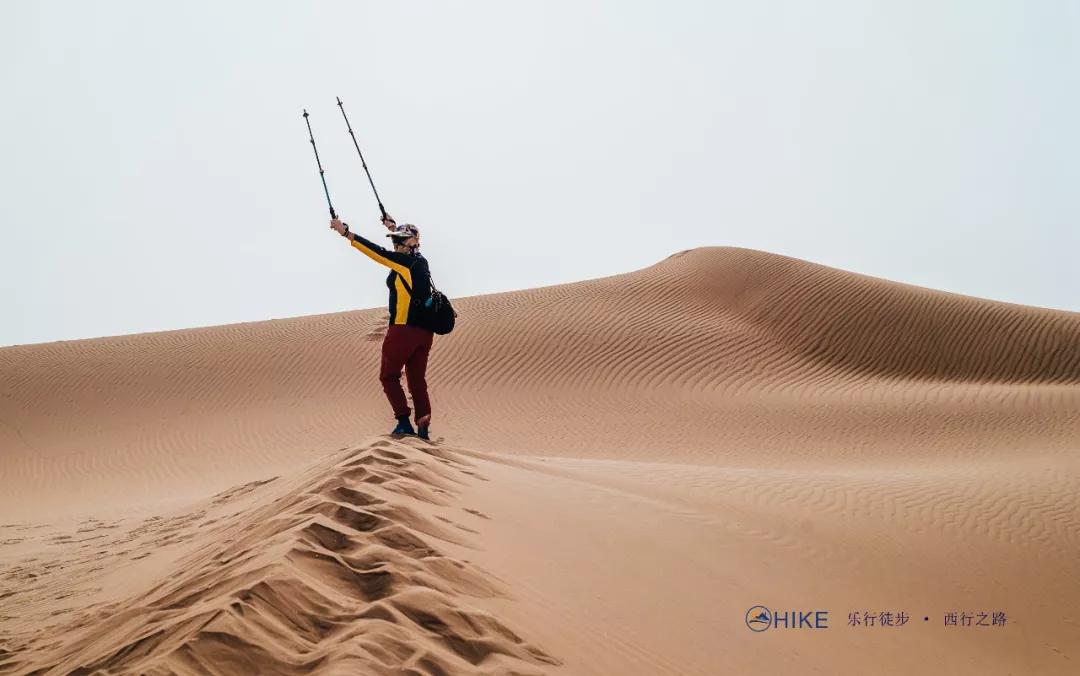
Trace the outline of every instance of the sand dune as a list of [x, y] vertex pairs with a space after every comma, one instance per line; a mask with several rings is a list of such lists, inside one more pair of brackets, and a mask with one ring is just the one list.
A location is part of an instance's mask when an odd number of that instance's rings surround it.
[[[711, 674], [812, 667], [823, 673], [912, 673], [1076, 673], [1080, 638], [1080, 362], [1080, 314], [1012, 305], [918, 288], [747, 249], [711, 248], [682, 252], [641, 271], [578, 283], [459, 299], [460, 329], [436, 342], [429, 371], [438, 446], [368, 441], [392, 422], [375, 377], [386, 312], [378, 310], [0, 349], [0, 673], [110, 665], [119, 672], [197, 673], [212, 664], [242, 674], [241, 653], [267, 673], [294, 673], [315, 666], [329, 673], [436, 673]], [[742, 612], [757, 602], [831, 608], [838, 626], [824, 637], [749, 633]], [[874, 634], [843, 626], [849, 611], [902, 607], [920, 614], [904, 634]], [[966, 608], [1008, 610], [1012, 624], [984, 631], [942, 627], [943, 613]], [[350, 463], [385, 463], [386, 482], [359, 487]], [[393, 591], [379, 599], [365, 552], [376, 552]], [[354, 502], [345, 486], [380, 501], [376, 506]], [[408, 533], [387, 545], [379, 535]]]
[[[6, 571], [4, 582], [23, 581], [6, 609], [24, 621], [7, 636], [0, 671], [26, 673], [201, 673], [227, 671], [264, 674], [349, 673], [537, 673], [534, 665], [555, 665], [558, 661], [526, 643], [493, 616], [461, 605], [462, 596], [500, 596], [500, 585], [468, 563], [439, 554], [439, 543], [466, 543], [470, 529], [443, 516], [424, 514], [452, 502], [456, 486], [469, 472], [470, 462], [427, 446], [423, 452], [403, 443], [380, 440], [334, 453], [293, 480], [273, 479], [243, 485], [199, 504], [195, 510], [166, 520], [150, 518], [129, 529], [113, 523], [113, 534], [71, 541], [87, 543], [52, 559], [63, 571], [63, 581], [46, 579], [49, 563], [40, 561]], [[90, 604], [78, 611], [49, 609], [59, 586], [78, 591], [109, 583], [103, 566], [128, 566], [127, 576], [144, 573], [148, 590], [114, 602]], [[150, 556], [169, 558], [169, 567], [150, 576], [137, 562]], [[83, 533], [99, 532], [103, 524], [89, 523]]]

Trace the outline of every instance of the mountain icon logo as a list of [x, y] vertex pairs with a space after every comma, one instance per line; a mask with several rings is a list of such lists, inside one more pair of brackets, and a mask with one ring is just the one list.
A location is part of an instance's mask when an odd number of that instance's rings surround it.
[[772, 624], [772, 612], [767, 608], [761, 605], [757, 605], [752, 607], [746, 612], [745, 619], [746, 624], [751, 631], [760, 632], [767, 630]]

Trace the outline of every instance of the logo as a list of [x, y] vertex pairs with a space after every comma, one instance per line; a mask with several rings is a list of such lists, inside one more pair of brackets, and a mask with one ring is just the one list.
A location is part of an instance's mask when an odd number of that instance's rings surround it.
[[748, 610], [745, 617], [745, 621], [748, 627], [751, 631], [760, 632], [767, 630], [772, 624], [772, 618], [771, 613], [768, 608], [759, 605], [753, 607]]
[[763, 632], [771, 627], [777, 629], [828, 629], [828, 610], [784, 611], [777, 611], [761, 605], [755, 605], [748, 610], [745, 615], [745, 623], [750, 630], [756, 632]]

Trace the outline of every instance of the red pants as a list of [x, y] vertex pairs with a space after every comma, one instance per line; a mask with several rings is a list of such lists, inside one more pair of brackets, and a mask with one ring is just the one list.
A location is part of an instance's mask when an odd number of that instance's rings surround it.
[[425, 380], [426, 366], [434, 335], [432, 331], [417, 326], [393, 324], [389, 326], [382, 345], [382, 356], [380, 378], [385, 393], [393, 409], [395, 417], [408, 416], [410, 412], [407, 399], [400, 383], [401, 371], [404, 365], [408, 385], [415, 408], [415, 416], [417, 420], [432, 413]]

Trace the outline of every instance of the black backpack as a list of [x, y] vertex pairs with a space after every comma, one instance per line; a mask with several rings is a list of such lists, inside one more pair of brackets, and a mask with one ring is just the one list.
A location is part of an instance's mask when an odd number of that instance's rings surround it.
[[450, 333], [454, 329], [457, 313], [453, 308], [449, 298], [435, 288], [433, 281], [431, 281], [431, 302], [428, 306], [425, 301], [423, 319], [424, 325], [436, 334], [443, 335]]

